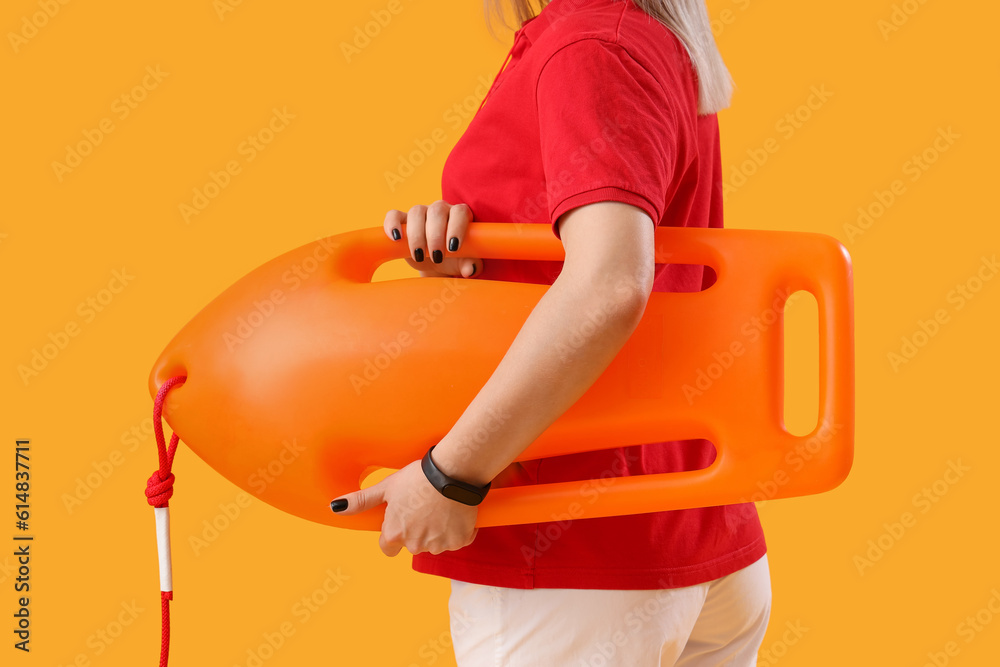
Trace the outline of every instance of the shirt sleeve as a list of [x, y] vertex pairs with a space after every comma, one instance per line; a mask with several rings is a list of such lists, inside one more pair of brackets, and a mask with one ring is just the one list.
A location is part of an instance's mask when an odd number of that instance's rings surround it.
[[619, 201], [641, 208], [658, 225], [664, 209], [677, 154], [677, 127], [670, 102], [660, 83], [618, 44], [597, 38], [585, 38], [563, 47], [554, 53], [541, 68], [536, 90], [536, 99], [542, 159], [550, 220], [553, 232], [559, 238], [556, 222], [565, 211], [587, 204], [602, 201]]

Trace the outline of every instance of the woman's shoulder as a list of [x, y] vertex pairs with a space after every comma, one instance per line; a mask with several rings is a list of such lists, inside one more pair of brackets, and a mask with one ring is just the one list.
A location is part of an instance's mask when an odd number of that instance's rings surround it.
[[582, 52], [603, 49], [626, 56], [659, 79], [681, 75], [690, 65], [684, 46], [672, 31], [657, 19], [643, 11], [630, 0], [560, 0], [549, 4], [542, 13], [528, 24], [532, 26], [527, 34], [535, 33], [535, 40], [531, 47], [535, 61], [542, 65], [557, 53], [569, 49], [564, 55], [577, 51]]

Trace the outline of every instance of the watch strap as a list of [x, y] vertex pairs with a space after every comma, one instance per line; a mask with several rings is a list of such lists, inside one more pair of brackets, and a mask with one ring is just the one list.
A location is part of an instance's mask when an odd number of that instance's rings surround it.
[[474, 506], [480, 504], [485, 497], [491, 485], [491, 481], [484, 486], [475, 486], [450, 477], [441, 471], [434, 463], [431, 457], [431, 453], [436, 445], [430, 447], [422, 458], [421, 467], [425, 475], [432, 485], [443, 495], [448, 498], [467, 505]]

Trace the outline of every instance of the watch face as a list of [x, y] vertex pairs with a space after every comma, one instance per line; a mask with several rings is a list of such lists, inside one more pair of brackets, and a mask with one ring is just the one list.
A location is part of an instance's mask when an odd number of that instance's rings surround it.
[[446, 484], [442, 490], [443, 495], [453, 500], [469, 505], [476, 505], [483, 500], [481, 496], [458, 486], [450, 484]]

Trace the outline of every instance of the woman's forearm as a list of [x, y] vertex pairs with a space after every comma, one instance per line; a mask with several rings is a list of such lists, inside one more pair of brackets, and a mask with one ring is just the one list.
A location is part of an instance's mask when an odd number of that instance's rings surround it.
[[492, 480], [559, 417], [581, 397], [613, 360], [639, 323], [648, 297], [630, 279], [608, 280], [607, 276], [571, 276], [564, 270], [533, 309], [495, 371], [452, 428], [433, 450], [434, 461], [444, 473], [471, 484], [482, 485]]

